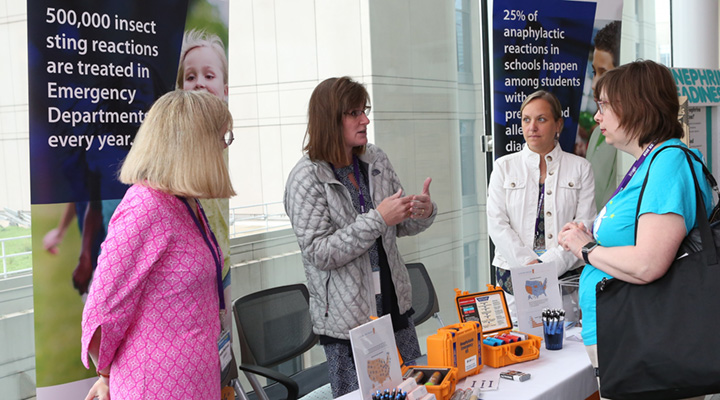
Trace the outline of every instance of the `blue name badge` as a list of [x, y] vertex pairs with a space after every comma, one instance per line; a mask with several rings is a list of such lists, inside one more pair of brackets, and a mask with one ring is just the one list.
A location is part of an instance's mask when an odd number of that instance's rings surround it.
[[227, 330], [223, 330], [220, 335], [218, 341], [218, 345], [220, 362], [221, 370], [225, 370], [231, 362], [232, 358], [231, 346], [230, 337], [230, 332]]

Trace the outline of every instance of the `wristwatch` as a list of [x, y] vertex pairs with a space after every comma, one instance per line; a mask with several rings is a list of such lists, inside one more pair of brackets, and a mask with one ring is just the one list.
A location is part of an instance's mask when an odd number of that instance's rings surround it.
[[583, 259], [586, 264], [590, 264], [590, 262], [588, 258], [589, 253], [597, 247], [598, 245], [595, 241], [591, 241], [586, 244], [582, 247], [582, 253]]

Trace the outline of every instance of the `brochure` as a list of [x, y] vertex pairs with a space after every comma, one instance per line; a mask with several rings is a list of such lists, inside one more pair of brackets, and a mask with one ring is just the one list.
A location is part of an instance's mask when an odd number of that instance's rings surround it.
[[542, 309], [547, 308], [562, 308], [562, 304], [555, 262], [544, 262], [521, 267], [515, 267], [511, 269], [511, 277], [514, 290], [514, 294], [517, 311], [519, 331], [543, 337]]
[[394, 388], [402, 382], [402, 377], [398, 353], [390, 315], [386, 315], [350, 330], [349, 334], [358, 378], [360, 392], [363, 399], [371, 400], [371, 394], [378, 390], [382, 391]]

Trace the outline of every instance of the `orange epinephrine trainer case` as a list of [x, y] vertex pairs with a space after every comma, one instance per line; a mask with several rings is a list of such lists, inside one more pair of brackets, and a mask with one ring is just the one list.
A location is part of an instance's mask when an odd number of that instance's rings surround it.
[[494, 368], [498, 368], [521, 362], [537, 359], [540, 353], [541, 337], [521, 332], [512, 333], [513, 327], [504, 292], [501, 288], [488, 285], [488, 291], [472, 293], [455, 289], [456, 294], [455, 301], [460, 321], [465, 322], [479, 321], [482, 326], [483, 337], [496, 339], [493, 345], [486, 344], [483, 340], [482, 349], [482, 359], [484, 364]]
[[457, 379], [459, 380], [467, 376], [479, 373], [483, 366], [481, 344], [483, 339], [482, 335], [483, 333], [481, 325], [478, 321], [470, 321], [472, 322], [460, 323], [446, 326], [438, 329], [437, 333], [429, 336], [427, 342], [428, 365], [440, 365], [457, 367]]

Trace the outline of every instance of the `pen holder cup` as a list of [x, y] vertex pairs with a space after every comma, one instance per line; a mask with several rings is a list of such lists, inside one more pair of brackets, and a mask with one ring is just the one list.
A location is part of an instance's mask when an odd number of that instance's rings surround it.
[[556, 323], [555, 325], [549, 324], [544, 325], [543, 329], [545, 344], [546, 349], [551, 350], [558, 350], [562, 349], [563, 345], [564, 335], [564, 328], [562, 323]]

